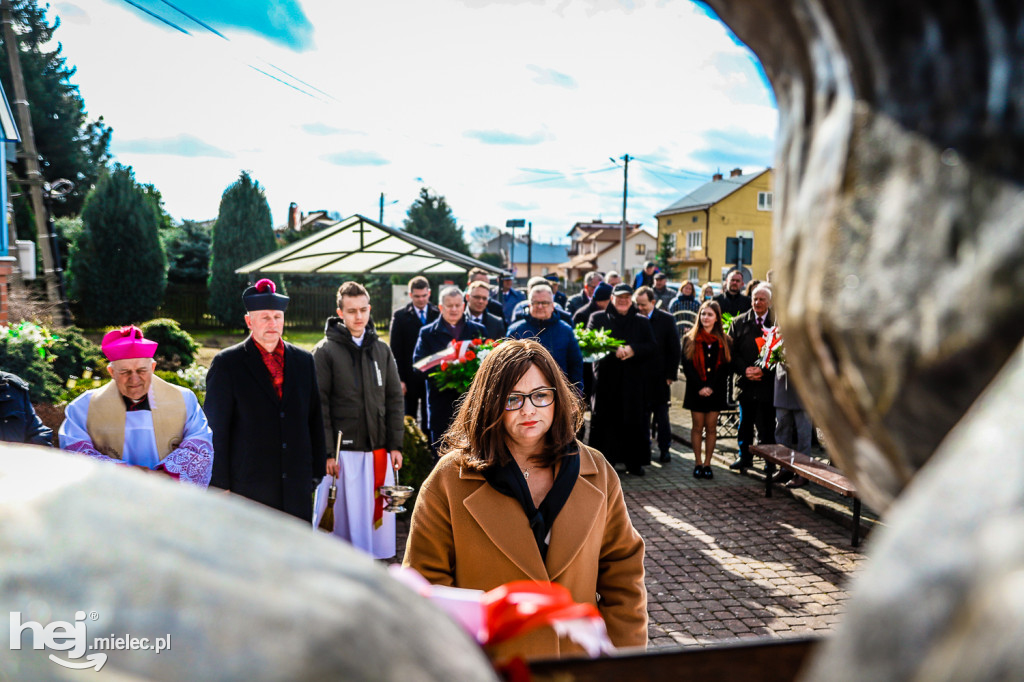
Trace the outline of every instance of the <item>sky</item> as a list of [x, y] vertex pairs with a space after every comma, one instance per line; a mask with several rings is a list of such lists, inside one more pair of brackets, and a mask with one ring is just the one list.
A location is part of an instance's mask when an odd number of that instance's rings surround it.
[[284, 224], [291, 201], [304, 212], [320, 209], [377, 218], [381, 193], [385, 194], [384, 223], [399, 227], [422, 186], [445, 197], [468, 237], [477, 225], [503, 227], [510, 218], [533, 222], [534, 240], [564, 242], [575, 221], [621, 221], [624, 172], [622, 157], [629, 154], [627, 218], [656, 233], [654, 214], [710, 179], [715, 171], [753, 173], [771, 165], [778, 118], [774, 100], [756, 58], [703, 6], [683, 0], [218, 0], [55, 0], [50, 11], [62, 20], [56, 35], [92, 118], [100, 116], [114, 129], [111, 149], [117, 162], [134, 167], [137, 181], [156, 185], [174, 219], [215, 219], [222, 193], [245, 169], [264, 187], [275, 225]]

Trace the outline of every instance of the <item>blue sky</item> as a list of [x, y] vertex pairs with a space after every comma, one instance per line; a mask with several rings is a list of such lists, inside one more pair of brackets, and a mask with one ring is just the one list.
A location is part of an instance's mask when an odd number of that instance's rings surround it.
[[684, 0], [397, 0], [372, 3], [332, 0], [56, 0], [50, 9], [63, 20], [57, 34], [92, 116], [103, 115], [114, 130], [112, 149], [120, 162], [134, 167], [139, 181], [156, 184], [174, 218], [215, 218], [222, 191], [245, 169], [265, 187], [276, 224], [285, 221], [288, 204], [377, 217], [380, 194], [385, 193], [385, 223], [398, 225], [423, 184], [446, 196], [461, 226], [502, 225], [511, 217], [530, 220], [539, 239], [562, 239], [574, 222], [599, 218], [613, 223], [621, 218], [623, 155], [630, 154], [628, 219], [656, 230], [653, 215], [720, 171], [738, 167], [753, 173], [771, 164], [778, 114], [761, 69], [749, 51], [703, 6]]

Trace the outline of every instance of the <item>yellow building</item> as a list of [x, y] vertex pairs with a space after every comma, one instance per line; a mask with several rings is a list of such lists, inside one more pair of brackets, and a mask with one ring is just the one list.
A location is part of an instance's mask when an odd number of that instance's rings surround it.
[[735, 168], [726, 179], [719, 172], [712, 176], [712, 180], [657, 214], [659, 247], [664, 235], [669, 235], [676, 255], [672, 262], [680, 279], [704, 282], [722, 280], [736, 264], [726, 262], [726, 238], [741, 237], [753, 240], [752, 263], [744, 267], [744, 278], [764, 280], [771, 265], [772, 241], [772, 215], [774, 171], [769, 168], [752, 175], [743, 175], [741, 169]]

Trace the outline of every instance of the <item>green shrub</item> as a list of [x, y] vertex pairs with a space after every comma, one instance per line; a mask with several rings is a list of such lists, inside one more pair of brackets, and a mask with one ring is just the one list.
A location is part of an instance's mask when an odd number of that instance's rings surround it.
[[35, 402], [53, 402], [59, 395], [63, 383], [54, 371], [52, 365], [33, 343], [21, 341], [17, 338], [4, 334], [0, 339], [0, 366], [6, 371], [17, 375], [29, 384], [31, 400]]
[[176, 320], [165, 318], [157, 318], [144, 323], [140, 327], [145, 338], [159, 344], [155, 358], [157, 362], [157, 369], [171, 372], [189, 367], [193, 365], [199, 346], [188, 332], [182, 329]]
[[201, 406], [204, 402], [205, 392], [198, 389], [185, 377], [173, 371], [164, 371], [158, 369], [155, 374], [158, 377], [171, 384], [190, 389], [196, 396]]
[[99, 346], [84, 336], [81, 330], [75, 327], [69, 327], [55, 332], [56, 340], [49, 346], [49, 352], [53, 355], [52, 366], [54, 371], [63, 382], [73, 377], [83, 377], [88, 372], [96, 372], [104, 367], [106, 362]]
[[404, 433], [402, 450], [403, 460], [403, 466], [399, 473], [400, 484], [414, 487], [418, 493], [423, 482], [432, 469], [433, 465], [433, 455], [429, 446], [429, 441], [420, 428], [414, 417], [406, 415], [404, 419]]

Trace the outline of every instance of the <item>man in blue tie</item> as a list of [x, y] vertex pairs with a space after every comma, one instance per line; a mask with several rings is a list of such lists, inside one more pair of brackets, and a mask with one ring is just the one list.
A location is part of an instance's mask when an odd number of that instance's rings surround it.
[[416, 276], [409, 281], [408, 288], [411, 303], [394, 312], [390, 326], [389, 343], [398, 367], [405, 404], [405, 414], [417, 417], [424, 433], [429, 433], [427, 418], [426, 395], [426, 386], [423, 376], [415, 372], [412, 367], [412, 356], [421, 327], [434, 321], [439, 315], [439, 308], [429, 302], [431, 290], [428, 280], [422, 276]]

